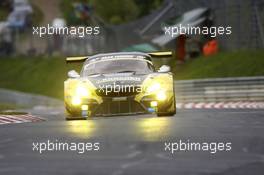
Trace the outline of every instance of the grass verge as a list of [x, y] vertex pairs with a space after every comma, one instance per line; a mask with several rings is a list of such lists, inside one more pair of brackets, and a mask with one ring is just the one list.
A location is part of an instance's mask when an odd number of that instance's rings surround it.
[[214, 56], [208, 57], [202, 57], [189, 61], [185, 64], [181, 65], [175, 65], [173, 71], [176, 79], [188, 79], [211, 78], [219, 78], [230, 77], [253, 76], [264, 76], [264, 50], [252, 51], [243, 51], [228, 53], [220, 53]]
[[27, 92], [45, 95], [57, 98], [63, 98], [63, 83], [67, 76], [67, 72], [72, 69], [79, 71], [80, 69], [80, 64], [66, 64], [64, 58], [55, 57], [53, 58], [38, 57], [32, 58], [25, 58], [12, 58], [0, 59], [0, 69], [2, 73], [0, 75], [0, 87], [3, 88], [12, 89]]
[[8, 110], [12, 110], [16, 109], [16, 105], [12, 104], [0, 103], [0, 113], [3, 111]]
[[15, 110], [23, 108], [21, 106], [13, 105], [15, 104], [0, 103], [0, 115], [23, 115], [27, 114], [26, 112], [22, 112], [16, 111]]

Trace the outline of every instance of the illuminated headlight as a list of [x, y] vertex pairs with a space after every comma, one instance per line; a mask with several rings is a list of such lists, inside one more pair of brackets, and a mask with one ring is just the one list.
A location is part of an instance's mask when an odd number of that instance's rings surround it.
[[159, 83], [154, 83], [156, 84], [153, 84], [147, 88], [147, 93], [152, 93], [157, 91], [160, 90], [161, 87]]
[[151, 101], [150, 106], [153, 107], [157, 107], [158, 104], [157, 101]]
[[88, 89], [82, 86], [78, 86], [76, 90], [76, 95], [79, 97], [89, 97], [90, 95], [90, 93]]
[[82, 110], [87, 111], [88, 109], [88, 105], [82, 105], [81, 108]]
[[159, 91], [161, 92], [158, 92], [156, 96], [157, 100], [162, 101], [164, 101], [167, 97], [165, 92], [163, 91]]
[[77, 106], [81, 104], [81, 99], [78, 97], [73, 97], [72, 100], [72, 105]]

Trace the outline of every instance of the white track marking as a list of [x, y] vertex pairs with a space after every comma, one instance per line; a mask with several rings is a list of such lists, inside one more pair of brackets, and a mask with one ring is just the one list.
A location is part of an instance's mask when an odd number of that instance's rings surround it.
[[177, 103], [176, 106], [177, 109], [264, 109], [264, 102], [206, 102], [198, 102], [196, 103]]
[[0, 115], [0, 125], [6, 124], [19, 123], [33, 122], [44, 121], [44, 119], [42, 118], [31, 115]]

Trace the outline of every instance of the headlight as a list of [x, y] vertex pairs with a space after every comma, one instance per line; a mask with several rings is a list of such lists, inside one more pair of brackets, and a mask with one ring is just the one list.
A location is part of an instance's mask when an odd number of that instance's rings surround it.
[[81, 99], [78, 97], [73, 97], [72, 100], [72, 105], [77, 106], [81, 104]]
[[157, 101], [151, 101], [150, 104], [151, 107], [157, 107], [158, 105]]
[[152, 93], [160, 90], [161, 87], [159, 83], [155, 83], [153, 84], [146, 89], [147, 93]]
[[76, 89], [76, 96], [81, 97], [89, 97], [90, 95], [90, 91], [86, 88], [82, 86], [78, 86]]
[[159, 91], [161, 92], [158, 92], [156, 96], [157, 100], [162, 101], [164, 101], [167, 97], [165, 92], [163, 91]]

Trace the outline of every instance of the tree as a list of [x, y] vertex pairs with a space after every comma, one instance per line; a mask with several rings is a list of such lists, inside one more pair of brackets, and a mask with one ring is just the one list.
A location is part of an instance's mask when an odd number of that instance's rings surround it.
[[163, 1], [164, 0], [107, 0], [61, 0], [61, 8], [64, 14], [65, 19], [67, 20], [68, 24], [72, 25], [85, 24], [89, 24], [90, 21], [83, 21], [77, 18], [76, 17], [76, 11], [74, 8], [74, 4], [79, 3], [88, 4], [92, 7], [92, 11], [91, 15], [96, 15], [103, 19], [106, 22], [112, 24], [119, 24], [124, 23], [138, 19], [138, 18], [149, 14], [153, 10], [159, 7]]
[[150, 14], [152, 10], [157, 9], [162, 4], [163, 0], [143, 0], [145, 1], [139, 0], [134, 0], [134, 1], [138, 7], [139, 8], [139, 12], [138, 17], [140, 17]]
[[133, 20], [134, 20], [138, 17], [139, 11], [138, 7], [137, 6], [133, 0], [121, 0], [123, 1], [117, 0], [92, 0], [91, 3], [93, 6], [96, 13], [106, 21], [109, 23], [114, 24], [119, 24]]

